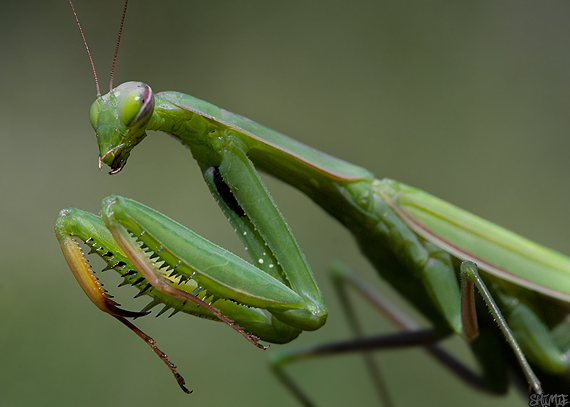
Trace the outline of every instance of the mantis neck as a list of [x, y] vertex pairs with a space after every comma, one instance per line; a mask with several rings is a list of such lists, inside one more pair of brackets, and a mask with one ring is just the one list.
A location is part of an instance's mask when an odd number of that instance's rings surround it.
[[[188, 95], [176, 92], [162, 92], [155, 95], [155, 107], [153, 115], [146, 128], [165, 132], [171, 135], [190, 148], [194, 157], [202, 167], [217, 166], [218, 158], [227, 143], [238, 143], [257, 168], [291, 185], [304, 193], [333, 216], [350, 229], [361, 228], [363, 224], [369, 224], [362, 217], [367, 218], [366, 210], [360, 207], [354, 210], [362, 196], [370, 194], [374, 178], [373, 174], [362, 168], [319, 152], [320, 156], [315, 157], [321, 161], [313, 160], [314, 155], [304, 155], [305, 151], [314, 154], [315, 150], [276, 132], [272, 139], [252, 139], [248, 132], [241, 133], [235, 125], [242, 117]], [[294, 142], [300, 147], [292, 152], [296, 145], [290, 146]]]

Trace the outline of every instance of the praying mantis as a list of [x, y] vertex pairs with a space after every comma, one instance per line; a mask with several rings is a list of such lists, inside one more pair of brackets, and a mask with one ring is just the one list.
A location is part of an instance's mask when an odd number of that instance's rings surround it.
[[[399, 202], [400, 197], [432, 216], [438, 211], [455, 213], [446, 222], [457, 225], [460, 219], [471, 225], [480, 221], [420, 191], [389, 181], [377, 181], [368, 171], [325, 155], [284, 137], [250, 121], [193, 98], [173, 92], [153, 96], [149, 86], [141, 83], [126, 83], [94, 102], [90, 117], [98, 135], [101, 162], [110, 166], [115, 173], [121, 170], [143, 131], [164, 124], [175, 125], [161, 129], [178, 138], [189, 147], [202, 168], [206, 181], [234, 227], [239, 231], [256, 262], [266, 267], [261, 274], [225, 253], [219, 258], [212, 258], [220, 250], [212, 245], [204, 248], [213, 264], [193, 265], [174, 250], [178, 240], [168, 241], [169, 237], [189, 236], [166, 218], [135, 202], [113, 196], [104, 201], [104, 220], [111, 230], [112, 238], [95, 217], [73, 209], [63, 211], [56, 227], [68, 261], [96, 305], [117, 317], [134, 316], [120, 311], [92, 284], [91, 273], [83, 267], [81, 258], [70, 240], [72, 235], [86, 242], [123, 275], [132, 271], [131, 266], [126, 267], [127, 258], [135, 264], [139, 272], [126, 275], [126, 279], [154, 298], [153, 302], [166, 304], [208, 317], [207, 306], [223, 308], [216, 300], [225, 298], [272, 311], [277, 322], [255, 328], [246, 325], [260, 316], [253, 311], [245, 317], [237, 315], [239, 308], [231, 303], [220, 314], [245, 327], [240, 332], [252, 342], [251, 332], [273, 342], [287, 342], [297, 336], [300, 328], [315, 329], [324, 323], [325, 311], [309, 269], [295, 243], [275, 243], [276, 237], [266, 233], [277, 230], [277, 236], [292, 237], [267, 191], [259, 181], [253, 165], [298, 188], [347, 226], [357, 237], [362, 249], [380, 270], [405, 268], [403, 264], [421, 264], [409, 251], [402, 256], [372, 229], [370, 215], [376, 223], [386, 212], [395, 219], [388, 229], [397, 228], [428, 248], [434, 259], [445, 258], [447, 277], [434, 289], [452, 293], [451, 298], [436, 304], [425, 285], [411, 278], [399, 283], [394, 274], [383, 274], [405, 296], [409, 297], [439, 328], [438, 334], [449, 332], [462, 333], [458, 310], [459, 290], [455, 263], [442, 247], [459, 259], [486, 260], [486, 253], [466, 257], [445, 244], [452, 239], [426, 232], [426, 224], [433, 228], [432, 218], [418, 224]], [[565, 304], [568, 293], [561, 285], [565, 280], [558, 275], [547, 288], [531, 273], [521, 279], [498, 273], [495, 278], [488, 276], [495, 297], [505, 296], [504, 302], [524, 300], [538, 291], [538, 302], [559, 314], [557, 321], [548, 321], [548, 329], [557, 324], [557, 336], [565, 330]], [[234, 278], [231, 271], [224, 270], [219, 280], [224, 284], [201, 281], [199, 275], [223, 262], [231, 262], [232, 268], [243, 267], [245, 273], [253, 273], [245, 287], [253, 288], [261, 278], [268, 291], [253, 293], [225, 280]], [[112, 116], [124, 125], [139, 131], [134, 140], [124, 140], [102, 130]], [[152, 267], [136, 245], [152, 249], [172, 274], [167, 281]], [[508, 234], [507, 239], [558, 264], [564, 264], [567, 260]], [[196, 141], [176, 129], [187, 122], [192, 132], [210, 138]], [[175, 231], [161, 238], [162, 245], [141, 239], [165, 230]], [[197, 294], [205, 291], [209, 294], [199, 308], [191, 304]], [[143, 243], [134, 244], [122, 227], [128, 227]], [[482, 230], [502, 234], [507, 233], [484, 222]], [[292, 286], [293, 292], [312, 301], [301, 301], [281, 286]], [[387, 206], [371, 210], [377, 203], [371, 196], [378, 196]], [[286, 279], [271, 270], [281, 266]], [[260, 208], [254, 206], [264, 199], [269, 201]], [[149, 219], [149, 225], [141, 225], [142, 218]], [[393, 254], [380, 253], [386, 246]], [[534, 355], [533, 365], [542, 361]], [[482, 269], [489, 272], [494, 262]], [[251, 190], [243, 191], [252, 184], [257, 185]], [[264, 251], [266, 242], [272, 253]], [[302, 315], [290, 315], [298, 309]], [[439, 338], [433, 335], [427, 343]], [[427, 201], [435, 206], [423, 206]], [[290, 274], [300, 269], [300, 275]], [[153, 105], [163, 111], [152, 110]], [[128, 254], [118, 259], [121, 252]], [[419, 293], [422, 299], [412, 297]], [[292, 307], [281, 308], [282, 303]], [[248, 178], [239, 180], [244, 173]], [[288, 248], [281, 253], [282, 245]]]

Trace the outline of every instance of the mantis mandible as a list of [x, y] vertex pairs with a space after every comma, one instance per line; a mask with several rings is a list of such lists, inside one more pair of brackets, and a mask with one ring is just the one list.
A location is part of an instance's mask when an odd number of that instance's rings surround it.
[[[98, 307], [121, 320], [153, 346], [152, 341], [124, 318], [142, 315], [158, 304], [202, 317], [222, 320], [259, 347], [258, 339], [283, 344], [296, 338], [301, 331], [318, 329], [326, 321], [326, 310], [310, 268], [273, 200], [256, 172], [258, 168], [298, 188], [355, 234], [361, 249], [381, 274], [390, 283], [434, 324], [433, 331], [410, 331], [404, 337], [418, 345], [430, 345], [453, 333], [467, 336], [488, 380], [484, 385], [491, 391], [504, 392], [508, 381], [502, 371], [510, 362], [497, 367], [497, 356], [505, 347], [500, 343], [480, 349], [484, 339], [501, 337], [497, 330], [488, 326], [489, 315], [479, 313], [485, 328], [477, 340], [472, 298], [462, 312], [461, 302], [473, 289], [469, 283], [477, 280], [479, 291], [486, 292], [484, 284], [496, 302], [505, 319], [502, 328], [513, 333], [510, 344], [532, 389], [537, 393], [543, 391], [531, 368], [562, 381], [547, 390], [560, 393], [568, 384], [568, 334], [567, 309], [570, 298], [570, 260], [416, 189], [390, 180], [377, 180], [369, 171], [321, 153], [249, 120], [177, 91], [154, 94], [147, 84], [129, 81], [94, 102], [89, 115], [100, 147], [100, 164], [108, 165], [115, 174], [123, 168], [133, 148], [146, 136], [145, 130], [163, 130], [190, 148], [212, 193], [249, 251], [256, 267], [210, 243], [153, 210], [128, 199], [113, 196], [103, 200], [102, 219], [74, 208], [62, 210], [55, 229], [70, 266], [87, 295]], [[78, 238], [93, 248], [108, 264], [153, 301], [139, 314], [120, 310], [100, 288], [72, 237]], [[485, 283], [479, 282], [473, 261], [478, 264]], [[459, 286], [459, 274], [466, 283], [462, 291]], [[154, 351], [169, 363], [156, 346]], [[540, 308], [548, 309], [549, 319]]]

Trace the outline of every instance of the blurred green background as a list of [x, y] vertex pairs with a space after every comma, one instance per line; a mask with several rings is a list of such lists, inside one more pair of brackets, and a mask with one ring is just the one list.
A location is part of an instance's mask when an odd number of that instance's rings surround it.
[[[248, 117], [324, 151], [372, 170], [379, 177], [389, 177], [418, 187], [553, 248], [570, 253], [569, 187], [570, 154], [570, 3], [558, 1], [385, 2], [373, 1], [219, 1], [131, 0], [118, 62], [115, 84], [128, 80], [144, 80], [156, 90], [176, 90], [191, 94]], [[1, 247], [0, 320], [0, 406], [8, 406], [226, 406], [295, 406], [294, 401], [276, 382], [267, 368], [265, 355], [223, 325], [182, 316], [140, 319], [137, 324], [153, 337], [179, 367], [195, 394], [188, 396], [180, 392], [168, 371], [141, 341], [113, 319], [98, 311], [83, 294], [66, 266], [52, 231], [58, 211], [70, 205], [97, 212], [101, 198], [113, 193], [131, 197], [161, 211], [230, 250], [245, 253], [208, 192], [189, 153], [165, 134], [152, 134], [135, 151], [124, 171], [113, 177], [97, 170], [97, 149], [87, 113], [96, 93], [88, 61], [74, 19], [65, 1], [3, 1], [0, 19], [0, 192]], [[327, 276], [326, 266], [337, 257], [359, 270], [379, 289], [385, 289], [346, 231], [295, 190], [269, 178], [267, 184], [310, 260], [331, 312], [327, 325], [318, 332], [306, 333], [290, 346], [348, 337], [349, 333]], [[514, 391], [504, 398], [489, 397], [469, 389], [420, 350], [402, 350], [377, 354], [397, 406], [523, 406], [526, 400]], [[304, 362], [288, 368], [320, 406], [378, 405], [360, 356], [344, 356]], [[103, 92], [107, 92], [107, 84], [122, 5], [120, 0], [77, 1], [76, 6], [97, 66]], [[115, 289], [118, 279], [104, 274], [106, 286], [129, 310], [143, 308], [147, 299], [131, 300], [134, 289]], [[362, 304], [361, 311], [371, 334], [395, 329]], [[464, 354], [466, 347], [458, 337], [448, 344], [453, 350]], [[472, 366], [468, 353], [463, 358]]]

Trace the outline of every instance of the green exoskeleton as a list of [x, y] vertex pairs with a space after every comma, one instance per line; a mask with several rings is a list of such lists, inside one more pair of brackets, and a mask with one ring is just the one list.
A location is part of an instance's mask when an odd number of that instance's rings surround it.
[[[396, 336], [318, 346], [277, 356], [273, 364], [282, 377], [281, 365], [299, 358], [325, 353], [407, 346], [427, 346], [429, 351], [473, 386], [495, 393], [504, 393], [509, 385], [508, 370], [513, 370], [535, 392], [563, 393], [570, 388], [569, 364], [570, 334], [570, 259], [473, 215], [420, 190], [388, 179], [379, 180], [367, 170], [330, 156], [243, 117], [177, 91], [155, 93], [143, 82], [127, 82], [98, 97], [90, 109], [90, 121], [97, 135], [100, 163], [110, 166], [112, 175], [123, 169], [133, 148], [145, 138], [147, 129], [164, 131], [189, 147], [213, 196], [245, 245], [252, 259], [253, 265], [206, 240], [158, 212], [126, 198], [112, 196], [104, 199], [100, 217], [72, 208], [62, 210], [56, 224], [56, 233], [70, 268], [88, 297], [101, 309], [117, 318], [143, 338], [170, 367], [185, 392], [184, 381], [153, 341], [125, 318], [144, 315], [157, 304], [201, 317], [223, 321], [260, 348], [259, 340], [274, 343], [289, 343], [303, 331], [319, 329], [326, 321], [327, 311], [312, 272], [286, 222], [258, 174], [259, 169], [302, 191], [352, 232], [364, 254], [381, 275], [431, 322], [434, 328], [422, 331], [402, 317], [393, 317], [404, 331]], [[75, 239], [85, 243], [128, 282], [152, 300], [139, 314], [120, 309], [102, 289]], [[436, 346], [437, 342], [453, 333], [466, 336], [483, 373], [479, 376], [466, 372]], [[336, 278], [354, 285], [370, 297], [357, 277], [339, 268]], [[474, 294], [474, 284], [481, 296]]]
[[[425, 345], [453, 333], [462, 334], [467, 325], [462, 321], [459, 265], [466, 260], [477, 262], [491, 293], [526, 358], [541, 371], [560, 377], [568, 370], [567, 304], [570, 300], [570, 259], [529, 241], [419, 190], [388, 179], [378, 180], [369, 171], [320, 152], [249, 120], [188, 95], [176, 92], [153, 93], [147, 84], [129, 81], [96, 100], [91, 109], [90, 117], [100, 148], [100, 160], [116, 173], [124, 167], [132, 150], [146, 135], [146, 130], [163, 130], [190, 148], [212, 193], [247, 248], [255, 266], [205, 240], [177, 223], [145, 206], [125, 198], [113, 196], [103, 200], [102, 219], [76, 209], [63, 209], [57, 222], [56, 231], [70, 265], [87, 294], [102, 309], [114, 315], [124, 316], [98, 288], [72, 237], [76, 237], [89, 245], [113, 268], [153, 300], [142, 313], [159, 304], [202, 317], [223, 319], [252, 341], [283, 343], [293, 340], [301, 331], [318, 329], [326, 321], [326, 309], [309, 267], [287, 225], [257, 173], [258, 168], [300, 189], [353, 233], [364, 253], [386, 279], [433, 323], [433, 331], [418, 342]], [[506, 388], [506, 376], [497, 381], [505, 367], [499, 364], [504, 340], [497, 341], [495, 350], [487, 336], [497, 336], [497, 331], [490, 328], [473, 341], [473, 348], [486, 374], [495, 378], [487, 384], [499, 392]], [[539, 383], [532, 379], [535, 392], [540, 390]], [[484, 339], [486, 344], [483, 350], [476, 346]], [[548, 316], [542, 312], [547, 303]], [[260, 309], [270, 311], [268, 317]]]

